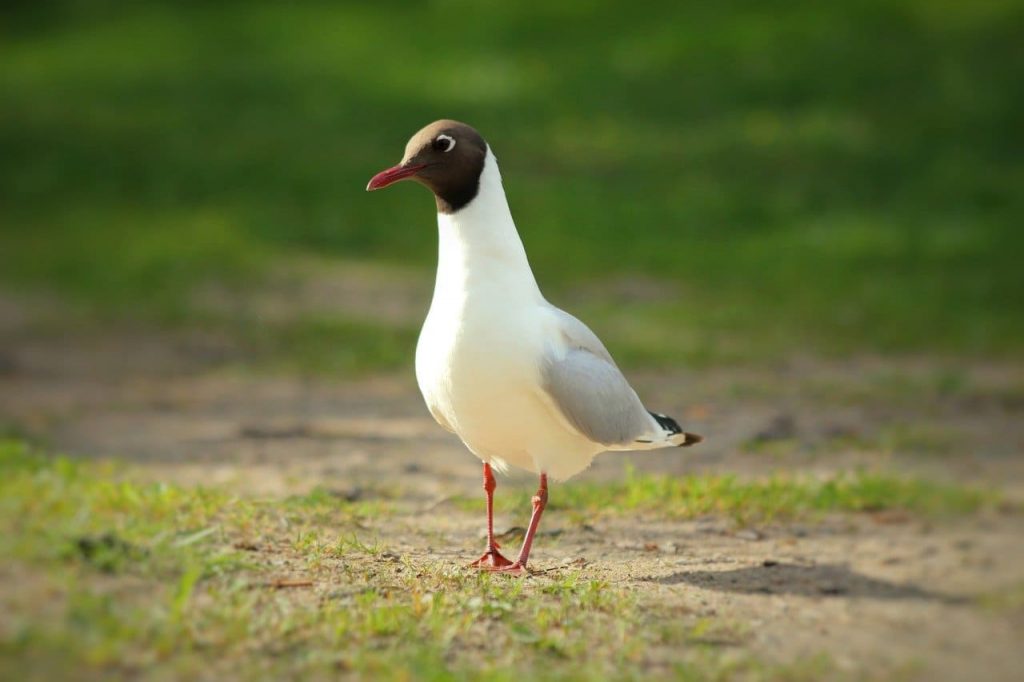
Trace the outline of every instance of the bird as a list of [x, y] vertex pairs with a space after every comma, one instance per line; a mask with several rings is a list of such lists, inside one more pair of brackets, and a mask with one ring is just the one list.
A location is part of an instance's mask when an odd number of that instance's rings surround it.
[[[415, 356], [415, 377], [429, 412], [441, 427], [457, 435], [466, 447], [482, 461], [487, 520], [487, 549], [471, 566], [478, 569], [526, 576], [534, 538], [548, 500], [548, 477], [562, 482], [587, 468], [599, 452], [632, 451], [695, 445], [703, 437], [683, 430], [674, 418], [647, 410], [599, 338], [580, 320], [548, 302], [541, 293], [510, 210], [496, 157], [482, 135], [465, 123], [443, 118], [424, 127], [409, 139], [400, 163], [373, 176], [365, 189], [372, 192], [409, 179], [432, 191], [437, 209], [438, 257], [433, 297], [418, 339]], [[502, 556], [493, 523], [494, 472], [503, 473], [513, 466], [539, 475], [539, 487], [532, 499], [532, 516], [516, 560]]]

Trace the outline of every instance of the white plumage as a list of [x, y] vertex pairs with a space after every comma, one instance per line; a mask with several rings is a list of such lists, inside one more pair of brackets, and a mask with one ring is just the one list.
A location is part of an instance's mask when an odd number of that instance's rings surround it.
[[[439, 255], [434, 295], [416, 350], [416, 379], [430, 412], [442, 426], [457, 434], [482, 461], [487, 515], [487, 550], [469, 566], [516, 575], [526, 575], [530, 552], [548, 497], [548, 476], [563, 480], [583, 471], [602, 450], [640, 450], [697, 443], [701, 437], [683, 432], [673, 419], [647, 411], [598, 338], [582, 322], [547, 302], [539, 290], [508, 207], [495, 157], [479, 133], [466, 124], [446, 119], [429, 124], [409, 139], [402, 162], [375, 175], [366, 186], [369, 192], [409, 178], [431, 189], [438, 209]], [[500, 553], [493, 522], [494, 468], [503, 470], [513, 465], [539, 474], [539, 487], [532, 501], [532, 514], [517, 558], [513, 562]]]
[[600, 341], [582, 322], [547, 302], [539, 290], [508, 207], [496, 160], [488, 147], [476, 198], [455, 213], [438, 213], [439, 249], [437, 276], [432, 303], [420, 335], [416, 353], [416, 378], [430, 412], [443, 427], [457, 434], [474, 454], [501, 471], [510, 465], [564, 480], [584, 470], [598, 453], [608, 450], [642, 450], [688, 444], [696, 437], [681, 432], [670, 419], [660, 423], [644, 407]]

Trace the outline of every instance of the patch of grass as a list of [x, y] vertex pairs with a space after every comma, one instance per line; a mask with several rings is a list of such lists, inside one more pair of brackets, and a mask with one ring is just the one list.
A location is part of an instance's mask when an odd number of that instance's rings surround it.
[[980, 605], [986, 609], [996, 613], [1003, 613], [1024, 612], [1024, 581], [1011, 585], [980, 595], [977, 600]]
[[783, 437], [774, 437], [768, 438], [755, 436], [741, 443], [741, 447], [744, 452], [754, 454], [778, 458], [800, 450], [802, 446], [801, 440], [799, 438], [787, 436]]
[[[31, 563], [67, 562], [98, 567], [111, 574], [127, 570], [144, 575], [161, 576], [166, 568], [186, 564], [201, 564], [204, 576], [216, 574], [245, 561], [245, 555], [234, 550], [232, 544], [260, 534], [269, 524], [281, 524], [301, 535], [313, 523], [329, 524], [336, 528], [352, 527], [361, 514], [370, 510], [362, 503], [348, 503], [336, 498], [317, 496], [300, 505], [273, 506], [208, 488], [187, 489], [162, 483], [140, 484], [120, 479], [120, 472], [111, 464], [86, 465], [71, 459], [46, 457], [18, 441], [0, 441], [0, 515], [3, 521], [0, 554]], [[373, 506], [373, 513], [386, 513], [386, 506], [382, 503]]]
[[[639, 511], [675, 518], [694, 518], [709, 515], [725, 515], [742, 524], [771, 522], [833, 512], [865, 512], [899, 510], [927, 516], [941, 516], [973, 513], [982, 508], [996, 505], [1000, 498], [997, 492], [918, 479], [862, 472], [840, 475], [827, 479], [777, 475], [761, 480], [743, 480], [733, 475], [694, 475], [679, 477], [645, 474], [628, 467], [621, 482], [568, 483], [550, 497], [550, 507], [578, 513], [619, 513]], [[495, 502], [504, 510], [528, 508], [528, 496], [507, 496]], [[466, 498], [458, 501], [467, 508], [479, 508], [481, 501]]]
[[953, 455], [962, 452], [965, 447], [970, 447], [969, 439], [961, 432], [943, 425], [897, 424], [884, 428], [878, 438], [883, 451], [938, 456]]
[[[794, 352], [919, 351], [1019, 357], [1024, 329], [1021, 217], [1024, 213], [1021, 108], [1020, 3], [999, 0], [970, 5], [901, 0], [776, 5], [663, 3], [640, 13], [618, 3], [571, 3], [543, 8], [457, 1], [440, 10], [428, 5], [238, 2], [202, 3], [16, 3], [5, 12], [0, 43], [0, 91], [4, 105], [0, 139], [0, 275], [6, 287], [47, 288], [100, 312], [188, 321], [195, 284], [210, 280], [244, 283], [266, 271], [270, 261], [309, 253], [431, 266], [436, 252], [432, 204], [421, 189], [406, 186], [368, 197], [363, 189], [369, 175], [399, 158], [406, 136], [431, 119], [452, 115], [478, 126], [497, 149], [517, 220], [541, 282], [556, 301], [582, 284], [643, 273], [661, 283], [658, 297], [611, 294], [579, 308], [629, 364], [777, 358]], [[450, 33], [450, 16], [460, 16], [468, 30]], [[357, 345], [356, 358], [378, 351]]]
[[[811, 399], [838, 405], [861, 406], [882, 401], [893, 406], [912, 407], [926, 407], [938, 405], [943, 401], [987, 401], [998, 400], [1005, 388], [977, 381], [960, 369], [938, 363], [925, 373], [906, 368], [862, 371], [857, 381], [851, 380], [849, 376], [842, 378], [825, 378], [809, 377], [808, 381], [800, 386], [801, 393]], [[758, 390], [753, 386], [743, 386], [749, 391]]]
[[152, 320], [143, 326], [105, 315], [93, 317], [86, 311], [61, 306], [33, 320], [27, 333], [34, 339], [65, 339], [69, 334], [96, 339], [114, 339], [113, 343], [130, 349], [132, 339], [139, 335], [152, 340], [157, 335], [166, 347], [178, 347], [184, 356], [182, 363], [272, 375], [360, 377], [376, 372], [386, 372], [411, 368], [418, 330], [408, 326], [351, 318], [342, 313], [335, 315], [314, 315], [302, 313], [280, 319], [263, 319], [246, 311], [187, 313], [185, 318]]
[[254, 320], [232, 325], [243, 346], [249, 350], [248, 365], [266, 371], [281, 371], [290, 373], [323, 375], [328, 374], [350, 376], [410, 366], [418, 331], [411, 328], [351, 320], [338, 317], [300, 317], [293, 320], [272, 324], [261, 324]]
[[741, 445], [742, 451], [766, 457], [782, 458], [796, 453], [825, 457], [832, 456], [839, 452], [850, 451], [886, 456], [894, 454], [941, 457], [961, 454], [970, 447], [970, 442], [963, 432], [951, 427], [930, 423], [901, 423], [887, 425], [869, 433], [863, 433], [841, 430], [816, 437], [803, 437], [789, 436], [773, 437], [755, 436], [744, 441]]
[[105, 211], [68, 212], [58, 206], [60, 213], [48, 217], [47, 224], [21, 224], [18, 229], [5, 230], [2, 239], [4, 255], [0, 256], [4, 279], [12, 284], [36, 282], [59, 294], [64, 302], [83, 315], [99, 319], [140, 318], [149, 323], [203, 322], [188, 299], [197, 286], [215, 279], [237, 289], [258, 279], [270, 261], [268, 250], [245, 234], [238, 224], [214, 211], [150, 213], [113, 207]]
[[173, 678], [326, 679], [341, 675], [387, 680], [522, 679], [559, 680], [611, 679], [780, 680], [814, 679], [832, 668], [821, 656], [782, 665], [763, 663], [734, 648], [746, 638], [742, 628], [693, 613], [670, 610], [632, 590], [568, 571], [522, 581], [404, 557], [366, 539], [366, 520], [338, 498], [318, 492], [283, 502], [237, 498], [218, 491], [131, 482], [110, 466], [49, 457], [14, 441], [0, 444], [0, 554], [5, 557], [0, 595], [6, 617], [0, 627], [0, 674], [6, 679], [130, 679], [158, 673]]

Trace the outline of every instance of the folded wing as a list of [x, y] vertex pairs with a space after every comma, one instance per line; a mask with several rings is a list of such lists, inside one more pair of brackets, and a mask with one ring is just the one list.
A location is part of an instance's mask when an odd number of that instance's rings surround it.
[[551, 307], [565, 343], [564, 347], [552, 349], [544, 359], [541, 370], [543, 391], [563, 417], [582, 435], [593, 442], [615, 449], [626, 449], [673, 445], [665, 440], [669, 435], [646, 409], [597, 336], [579, 320], [567, 313]]

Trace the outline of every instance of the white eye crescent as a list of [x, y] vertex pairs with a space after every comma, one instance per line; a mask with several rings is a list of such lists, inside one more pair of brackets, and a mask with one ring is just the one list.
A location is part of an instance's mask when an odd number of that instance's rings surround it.
[[446, 153], [451, 151], [455, 147], [456, 143], [454, 138], [446, 134], [439, 134], [436, 139], [435, 137], [434, 144], [435, 149]]

